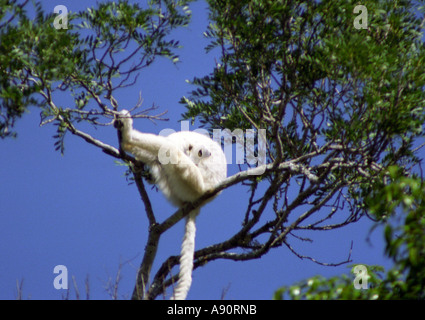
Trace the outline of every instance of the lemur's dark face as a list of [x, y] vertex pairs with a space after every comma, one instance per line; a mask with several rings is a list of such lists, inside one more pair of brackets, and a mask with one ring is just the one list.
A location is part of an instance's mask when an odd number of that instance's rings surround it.
[[116, 129], [121, 129], [124, 125], [121, 119], [115, 119], [113, 124]]
[[207, 158], [211, 156], [211, 153], [205, 146], [201, 145], [195, 145], [189, 144], [189, 146], [185, 150], [185, 154], [196, 164], [197, 164], [203, 159]]
[[126, 110], [122, 110], [117, 114], [115, 116], [114, 122], [113, 124], [115, 128], [121, 130], [126, 124], [128, 127], [132, 127], [133, 121], [130, 113]]

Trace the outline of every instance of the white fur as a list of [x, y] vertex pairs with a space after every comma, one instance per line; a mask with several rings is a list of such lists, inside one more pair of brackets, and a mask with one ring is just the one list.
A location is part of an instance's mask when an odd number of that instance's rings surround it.
[[[123, 127], [121, 128], [122, 138], [121, 145], [123, 150], [133, 154], [137, 159], [148, 165], [158, 187], [173, 204], [179, 207], [183, 206], [185, 202], [193, 202], [208, 190], [213, 188], [227, 176], [227, 165], [225, 156], [220, 146], [208, 137], [199, 133], [188, 131], [177, 132], [165, 137], [152, 134], [142, 133], [132, 128], [133, 122], [128, 111], [123, 110], [120, 117]], [[171, 299], [182, 300], [186, 298], [192, 280], [191, 276], [193, 267], [195, 234], [196, 232], [195, 221], [199, 208], [189, 213], [186, 219], [185, 232], [181, 249], [179, 279]]]

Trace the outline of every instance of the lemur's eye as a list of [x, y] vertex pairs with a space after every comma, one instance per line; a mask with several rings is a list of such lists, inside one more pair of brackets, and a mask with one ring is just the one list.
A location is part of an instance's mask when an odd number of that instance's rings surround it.
[[198, 156], [201, 157], [202, 157], [202, 153], [203, 155], [202, 150], [201, 148], [198, 153]]
[[190, 152], [193, 148], [193, 146], [191, 145], [189, 145], [188, 149]]

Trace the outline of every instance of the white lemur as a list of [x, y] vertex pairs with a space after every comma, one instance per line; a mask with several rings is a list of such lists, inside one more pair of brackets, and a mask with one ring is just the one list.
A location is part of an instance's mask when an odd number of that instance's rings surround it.
[[[187, 202], [192, 202], [196, 200], [208, 190], [212, 189], [227, 176], [227, 164], [225, 156], [219, 144], [205, 135], [189, 131], [175, 132], [166, 137], [147, 133], [142, 133], [132, 128], [133, 123], [130, 113], [126, 110], [122, 110], [116, 123], [120, 123], [121, 141], [121, 146], [123, 150], [134, 155], [136, 159], [149, 166], [155, 183], [172, 204], [181, 207]], [[179, 278], [171, 299], [180, 300], [185, 299], [191, 285], [195, 243], [195, 219], [199, 212], [199, 208], [189, 213], [186, 219], [185, 231], [181, 249]]]

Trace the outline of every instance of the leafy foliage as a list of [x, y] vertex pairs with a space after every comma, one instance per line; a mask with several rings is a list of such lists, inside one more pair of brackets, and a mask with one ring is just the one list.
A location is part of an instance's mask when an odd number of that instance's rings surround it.
[[[59, 128], [56, 137], [61, 150], [63, 150], [63, 127], [70, 127], [74, 121], [85, 121], [96, 124], [100, 115], [108, 114], [109, 109], [116, 110], [117, 105], [112, 96], [113, 91], [134, 84], [137, 79], [140, 70], [148, 66], [158, 57], [167, 57], [175, 63], [179, 60], [174, 50], [179, 48], [178, 41], [166, 39], [173, 29], [187, 25], [190, 18], [190, 11], [187, 6], [188, 1], [151, 1], [149, 7], [144, 9], [137, 4], [131, 4], [126, 1], [112, 1], [99, 4], [98, 8], [89, 8], [85, 11], [68, 14], [69, 29], [55, 29], [53, 24], [55, 15], [44, 15], [39, 3], [35, 3], [36, 19], [31, 19], [26, 10], [27, 1], [22, 2], [1, 0], [0, 5], [2, 12], [0, 23], [0, 53], [2, 57], [0, 64], [0, 130], [0, 137], [5, 137], [15, 134], [11, 129], [16, 119], [20, 117], [31, 104], [41, 108], [42, 124], [56, 121]], [[59, 91], [70, 92], [74, 98], [75, 108], [65, 110], [54, 103], [54, 94]], [[95, 110], [82, 111], [94, 103], [100, 108], [100, 112]], [[41, 99], [35, 97], [35, 93], [41, 94]]]
[[0, 62], [0, 136], [4, 138], [15, 134], [11, 129], [16, 119], [20, 117], [30, 105], [44, 107], [46, 102], [36, 98], [35, 94], [50, 86], [50, 84], [63, 78], [74, 70], [78, 60], [78, 55], [67, 49], [74, 46], [75, 38], [74, 34], [61, 32], [53, 28], [53, 16], [45, 17], [38, 3], [35, 8], [36, 18], [32, 19], [28, 16], [24, 8], [27, 2], [20, 4], [15, 1], [0, 1], [0, 7], [3, 8], [0, 23], [0, 54], [2, 58]]
[[[424, 8], [414, 1], [367, 1], [362, 3], [368, 10], [368, 29], [356, 29], [354, 25], [356, 1], [209, 1], [211, 22], [205, 34], [211, 41], [206, 51], [216, 50], [221, 58], [211, 73], [205, 76], [194, 78], [192, 82], [197, 88], [181, 101], [186, 107], [185, 118], [198, 118], [204, 126], [212, 128], [222, 126], [231, 129], [263, 128], [267, 130], [268, 160], [276, 169], [287, 163], [299, 163], [305, 170], [294, 172], [271, 170], [262, 176], [270, 185], [257, 208], [251, 201], [248, 207], [253, 213], [250, 223], [256, 221], [257, 210], [266, 200], [269, 192], [275, 195], [272, 206], [277, 218], [248, 233], [251, 240], [271, 229], [268, 241], [258, 242], [251, 247], [253, 257], [267, 252], [267, 247], [285, 244], [293, 251], [289, 241], [296, 231], [299, 239], [305, 230], [328, 230], [341, 227], [375, 211], [381, 218], [401, 203], [408, 207], [416, 196], [404, 192], [407, 187], [416, 190], [418, 198], [422, 187], [412, 174], [421, 162], [416, 152], [423, 147], [425, 111], [425, 78], [423, 72], [425, 54], [423, 38]], [[328, 279], [313, 278], [294, 289], [299, 296], [316, 298], [397, 297], [389, 287], [398, 284], [404, 272], [396, 269], [388, 274], [389, 282], [381, 282], [379, 276], [371, 268], [372, 283], [377, 285], [378, 290], [361, 293], [345, 288], [349, 277]], [[403, 237], [394, 238], [393, 228], [388, 225], [386, 231], [388, 242], [387, 253], [397, 261], [398, 245], [406, 248], [403, 256], [410, 256], [409, 265], [420, 280], [419, 270], [411, 262], [418, 261], [420, 244], [409, 237], [411, 244], [406, 244]], [[390, 182], [395, 167], [402, 167], [404, 180], [394, 184]], [[350, 211], [348, 217], [337, 219], [334, 212]], [[257, 189], [258, 179], [252, 179], [251, 190]], [[412, 228], [411, 219], [406, 217], [406, 228]], [[419, 227], [414, 236], [420, 238], [423, 233]]]
[[[192, 82], [198, 88], [180, 101], [187, 107], [185, 118], [198, 118], [205, 127], [223, 126], [230, 129], [266, 128], [267, 132], [268, 161], [276, 165], [288, 161], [302, 163], [317, 179], [307, 179], [306, 175], [288, 175], [279, 180], [280, 170], [263, 176], [271, 185], [279, 181], [280, 199], [289, 199], [288, 189], [300, 196], [291, 203], [276, 200], [275, 207], [282, 205], [281, 210], [275, 210], [277, 215], [286, 215], [301, 204], [319, 204], [339, 209], [346, 203], [351, 214], [344, 223], [331, 225], [336, 227], [356, 220], [367, 213], [363, 201], [381, 179], [381, 173], [393, 165], [400, 165], [406, 168], [406, 175], [419, 162], [414, 145], [423, 139], [425, 95], [423, 28], [424, 11], [413, 1], [367, 1], [363, 4], [368, 10], [368, 29], [356, 29], [354, 25], [356, 1], [209, 1], [211, 22], [205, 36], [212, 40], [206, 51], [217, 50], [221, 58], [209, 75], [195, 78]], [[320, 229], [326, 219], [307, 225], [303, 229]], [[320, 206], [309, 206], [311, 215]], [[295, 181], [300, 187], [288, 188]]]
[[[353, 26], [355, 1], [334, 2], [296, 1], [210, 1], [212, 23], [205, 35], [213, 40], [207, 49], [217, 48], [221, 53], [221, 60], [210, 75], [193, 79], [193, 84], [199, 87], [190, 97], [182, 100], [187, 106], [186, 118], [200, 117], [203, 123], [212, 127], [223, 126], [230, 129], [263, 126], [267, 127], [271, 145], [270, 158], [274, 160], [282, 151], [281, 160], [292, 159], [313, 149], [315, 143], [322, 141], [337, 141], [347, 147], [367, 149], [367, 155], [372, 161], [380, 158], [384, 150], [398, 150], [398, 144], [409, 145], [414, 136], [422, 132], [424, 95], [423, 87], [425, 79], [421, 70], [424, 61], [421, 22], [420, 17], [415, 17], [413, 4], [408, 0], [396, 5], [389, 1], [372, 1], [365, 3], [370, 14], [368, 30], [358, 30]], [[310, 125], [309, 130], [301, 128], [303, 122]], [[346, 155], [355, 161], [356, 155]]]
[[306, 280], [288, 287], [284, 287], [276, 291], [274, 295], [274, 299], [279, 300], [285, 299], [298, 300], [331, 300], [344, 299], [348, 300], [367, 299], [375, 300], [379, 298], [378, 290], [377, 288], [381, 282], [382, 268], [375, 266], [368, 266], [368, 290], [355, 289], [353, 284], [354, 276], [353, 274], [327, 278], [320, 276], [315, 276]]

